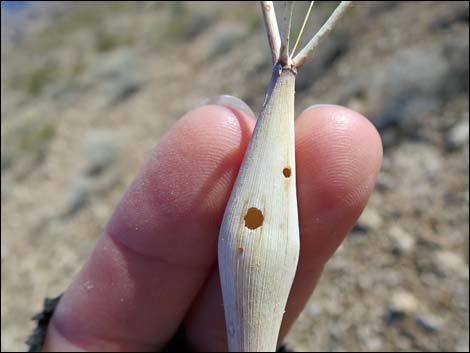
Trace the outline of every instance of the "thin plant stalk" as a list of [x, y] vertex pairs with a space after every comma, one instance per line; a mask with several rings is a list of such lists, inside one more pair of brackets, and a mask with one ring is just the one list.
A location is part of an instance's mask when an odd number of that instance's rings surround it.
[[260, 2], [264, 20], [266, 30], [271, 51], [273, 63], [274, 64], [278, 61], [281, 43], [280, 35], [273, 2], [271, 1], [262, 1]]
[[293, 6], [293, 1], [286, 1], [285, 5], [285, 9], [283, 19], [283, 31], [281, 41], [280, 52], [280, 56], [279, 60], [281, 64], [285, 65], [289, 65], [289, 45], [291, 25], [292, 20]]
[[292, 65], [293, 65], [297, 68], [301, 68], [310, 56], [311, 58], [315, 51], [319, 46], [323, 39], [329, 34], [336, 24], [344, 14], [348, 8], [352, 5], [352, 1], [342, 1], [334, 11], [325, 23], [315, 35], [303, 49], [296, 55], [292, 61]]
[[316, 1], [311, 1], [306, 15], [304, 19], [303, 23], [300, 30], [293, 48], [290, 55], [291, 57], [292, 58], [299, 43], [301, 38], [307, 22], [314, 4], [315, 2]]

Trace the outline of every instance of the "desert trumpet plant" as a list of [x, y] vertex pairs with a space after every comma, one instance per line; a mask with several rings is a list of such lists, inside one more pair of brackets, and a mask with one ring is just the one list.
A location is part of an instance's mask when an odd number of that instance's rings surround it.
[[[221, 282], [227, 331], [228, 347], [230, 351], [276, 351], [280, 328], [290, 290], [295, 276], [300, 247], [296, 189], [294, 110], [295, 79], [299, 69], [315, 51], [321, 41], [334, 26], [351, 2], [343, 1], [317, 33], [295, 57], [289, 54], [289, 36], [293, 6], [293, 1], [287, 1], [283, 17], [282, 36], [279, 32], [273, 2], [263, 1], [261, 5], [273, 60], [273, 73], [263, 106], [225, 211], [220, 231], [218, 253]], [[305, 19], [299, 38], [305, 25]]]

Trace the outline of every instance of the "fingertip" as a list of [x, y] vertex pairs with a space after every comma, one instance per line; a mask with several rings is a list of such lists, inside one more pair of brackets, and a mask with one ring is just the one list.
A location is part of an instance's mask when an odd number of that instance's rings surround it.
[[[206, 253], [212, 249], [215, 239], [206, 238], [210, 235], [215, 237], [231, 187], [235, 179], [253, 128], [254, 122], [248, 115], [233, 108], [215, 105], [196, 107], [184, 115], [154, 149], [142, 170], [131, 185], [116, 210], [108, 226], [108, 232], [120, 241], [135, 250], [144, 253], [156, 251], [155, 242], [164, 242], [166, 248], [180, 249], [175, 257], [192, 258], [191, 250], [177, 246], [183, 238], [187, 240], [190, 235], [197, 238], [196, 234], [206, 234], [204, 239], [191, 239], [207, 247]], [[169, 235], [157, 237], [162, 231]], [[200, 261], [210, 260], [206, 257]]]
[[[358, 137], [352, 142], [360, 142], [359, 145], [366, 144], [367, 149], [376, 153], [374, 161], [381, 162], [383, 149], [380, 135], [375, 127], [370, 120], [365, 117], [361, 114], [348, 108], [342, 106], [330, 104], [313, 105], [306, 109], [299, 117], [296, 123], [299, 128], [304, 127], [305, 129], [312, 128], [318, 128], [318, 133], [323, 135], [337, 131], [338, 138], [352, 136]], [[304, 134], [301, 129], [299, 138], [308, 137], [308, 134]], [[349, 132], [351, 133], [341, 136], [341, 132]], [[332, 143], [336, 141], [332, 139]]]
[[183, 116], [153, 150], [149, 159], [124, 196], [90, 257], [61, 300], [53, 318], [52, 329], [49, 333], [47, 347], [53, 349], [61, 347], [75, 350], [82, 347], [91, 350], [155, 351], [162, 347], [174, 333], [216, 261], [218, 228], [229, 192], [236, 176], [254, 123], [247, 115], [234, 109], [218, 106], [205, 106], [194, 109]]
[[352, 227], [363, 209], [372, 191], [381, 166], [382, 156], [382, 146], [380, 137], [374, 126], [362, 115], [344, 107], [332, 105], [318, 105], [306, 109], [296, 121], [296, 158], [300, 237], [301, 247], [296, 276], [286, 310], [281, 336], [286, 333], [306, 303], [321, 274], [323, 267]]
[[343, 239], [362, 211], [374, 187], [376, 179], [379, 173], [382, 160], [382, 146], [380, 138], [374, 126], [362, 115], [343, 107], [330, 105], [312, 106], [303, 112], [296, 122], [296, 154], [299, 219], [302, 245], [299, 268], [309, 271], [325, 263]]
[[380, 137], [377, 131], [370, 121], [360, 114], [344, 107], [331, 105], [312, 106], [304, 111], [296, 122], [297, 140], [296, 148], [299, 179], [300, 188], [304, 187], [307, 195], [315, 195], [315, 199], [309, 201], [318, 203], [316, 208], [321, 208], [327, 211], [332, 209], [337, 211], [344, 208], [348, 208], [355, 204], [362, 204], [368, 197], [374, 185], [379, 172], [382, 161], [382, 146]]
[[[166, 138], [154, 151], [148, 164], [149, 174], [158, 176], [159, 183], [158, 187], [159, 191], [154, 194], [158, 197], [164, 194], [179, 195], [179, 199], [172, 199], [168, 206], [177, 208], [173, 214], [178, 217], [189, 212], [199, 217], [198, 211], [209, 214], [214, 212], [218, 213], [225, 206], [220, 202], [227, 198], [250, 138], [254, 125], [253, 119], [247, 114], [229, 106], [215, 105], [206, 105], [194, 109], [185, 114], [182, 118], [168, 134]], [[161, 177], [161, 171], [166, 171], [166, 177]], [[197, 192], [202, 198], [196, 197]]]

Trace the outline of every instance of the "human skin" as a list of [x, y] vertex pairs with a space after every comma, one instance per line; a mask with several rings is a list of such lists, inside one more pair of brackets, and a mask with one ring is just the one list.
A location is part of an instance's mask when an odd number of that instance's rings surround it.
[[[44, 351], [153, 351], [162, 349], [179, 327], [183, 327], [189, 343], [194, 351], [222, 351], [227, 350], [223, 307], [217, 263], [217, 245], [219, 229], [225, 207], [256, 121], [242, 111], [223, 106], [209, 105], [194, 109], [181, 118], [154, 149], [146, 163], [121, 200], [92, 253], [62, 298], [50, 323]], [[297, 186], [301, 249], [298, 267], [281, 329], [281, 341], [304, 307], [319, 279], [324, 266], [359, 217], [374, 187], [382, 161], [382, 147], [380, 137], [371, 123], [360, 114], [339, 106], [323, 105], [310, 107], [296, 119], [296, 150]]]

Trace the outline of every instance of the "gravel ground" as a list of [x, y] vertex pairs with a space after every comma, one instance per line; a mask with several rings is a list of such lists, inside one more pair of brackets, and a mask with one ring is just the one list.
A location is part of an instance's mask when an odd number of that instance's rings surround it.
[[[123, 192], [160, 136], [187, 110], [199, 104], [206, 97], [224, 93], [241, 97], [258, 113], [270, 75], [270, 56], [257, 3], [118, 3], [87, 4], [78, 2], [35, 6], [12, 15], [2, 8], [1, 107], [1, 351], [21, 351], [33, 325], [29, 318], [40, 308], [44, 297], [57, 295], [65, 288], [90, 251]], [[357, 225], [328, 264], [315, 292], [286, 341], [297, 351], [469, 351], [469, 83], [469, 2], [362, 2], [354, 7], [316, 57], [305, 69], [297, 85], [297, 113], [316, 103], [342, 104], [359, 111], [372, 120], [381, 133], [384, 145], [384, 164], [375, 193]], [[313, 32], [333, 5], [317, 3], [308, 32]], [[301, 9], [293, 23], [300, 23]]]

